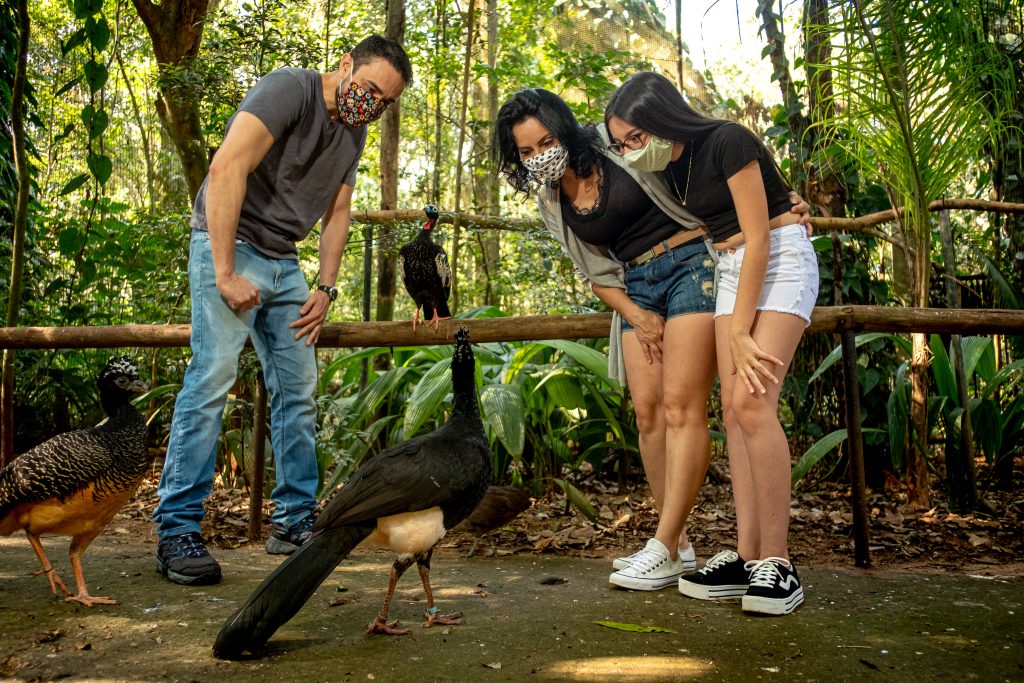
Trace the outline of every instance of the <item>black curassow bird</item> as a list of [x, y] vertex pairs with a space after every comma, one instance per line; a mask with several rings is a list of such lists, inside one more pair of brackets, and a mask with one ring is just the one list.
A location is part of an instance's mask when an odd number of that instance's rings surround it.
[[430, 560], [433, 548], [447, 532], [472, 513], [486, 491], [491, 471], [491, 454], [479, 412], [475, 386], [475, 363], [467, 329], [461, 327], [455, 334], [456, 345], [451, 362], [453, 409], [448, 421], [438, 429], [388, 448], [361, 467], [326, 505], [314, 525], [311, 538], [271, 573], [223, 626], [213, 646], [215, 656], [234, 660], [248, 652], [255, 655], [280, 626], [292, 618], [352, 549], [365, 540], [388, 547], [398, 555], [391, 570], [387, 594], [378, 614], [367, 631], [403, 635], [386, 617], [398, 578], [416, 562], [428, 602], [426, 627], [434, 623], [459, 623], [460, 613], [438, 616], [429, 579]]
[[418, 323], [420, 307], [423, 307], [423, 318], [436, 327], [441, 319], [451, 318], [448, 302], [451, 288], [451, 271], [445, 249], [432, 240], [432, 231], [439, 217], [439, 209], [433, 205], [428, 205], [423, 209], [428, 219], [419, 234], [411, 241], [399, 249], [399, 270], [406, 289], [417, 307], [412, 321], [414, 331]]
[[[139, 378], [138, 367], [130, 357], [111, 358], [97, 377], [101, 403], [109, 419], [98, 427], [59, 434], [17, 457], [0, 471], [0, 535], [8, 536], [20, 529], [24, 530], [41, 563], [41, 568], [33, 575], [46, 574], [54, 595], [66, 594], [66, 602], [77, 602], [87, 606], [118, 603], [111, 598], [92, 596], [88, 593], [81, 566], [81, 556], [116, 513], [134, 494], [153, 461], [147, 449], [147, 428], [143, 417], [130, 401], [134, 394], [145, 392], [148, 386]], [[69, 554], [78, 594], [72, 595], [47, 558], [39, 539], [43, 535], [71, 536]]]

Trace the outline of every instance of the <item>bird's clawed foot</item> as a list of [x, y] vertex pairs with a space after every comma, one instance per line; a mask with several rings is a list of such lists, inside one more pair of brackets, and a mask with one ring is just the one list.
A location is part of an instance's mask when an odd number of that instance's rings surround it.
[[428, 321], [432, 327], [437, 328], [442, 320], [450, 320], [451, 316], [440, 317], [436, 316], [432, 318]]
[[465, 615], [460, 611], [455, 612], [448, 614], [437, 614], [437, 607], [429, 608], [425, 613], [427, 619], [422, 625], [423, 628], [429, 628], [435, 624], [448, 625], [457, 625], [462, 623], [461, 619]]
[[421, 312], [418, 307], [414, 312], [414, 316], [412, 322], [413, 331], [415, 332], [416, 328], [420, 321], [419, 313]]
[[42, 574], [46, 575], [53, 594], [59, 596], [58, 589], [67, 596], [71, 596], [71, 592], [66, 586], [53, 567], [51, 565], [32, 572], [32, 576], [38, 576]]
[[379, 633], [396, 636], [405, 635], [410, 634], [409, 630], [398, 629], [394, 627], [399, 625], [399, 620], [387, 622], [379, 617], [368, 625], [366, 634]]
[[73, 596], [69, 596], [65, 598], [64, 602], [77, 602], [87, 607], [91, 607], [97, 605], [114, 605], [118, 604], [118, 601], [112, 598], [96, 596], [91, 596], [87, 594], [80, 594]]

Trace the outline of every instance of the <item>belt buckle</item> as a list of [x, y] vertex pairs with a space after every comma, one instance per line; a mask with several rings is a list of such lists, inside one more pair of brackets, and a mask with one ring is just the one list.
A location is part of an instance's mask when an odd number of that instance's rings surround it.
[[655, 251], [654, 247], [642, 253], [630, 261], [629, 264], [631, 267], [635, 267], [647, 262], [658, 255]]

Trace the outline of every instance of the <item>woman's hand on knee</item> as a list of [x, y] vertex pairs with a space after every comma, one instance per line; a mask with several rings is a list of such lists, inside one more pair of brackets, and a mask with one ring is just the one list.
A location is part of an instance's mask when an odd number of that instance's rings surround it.
[[733, 333], [730, 339], [731, 354], [734, 362], [734, 373], [738, 375], [744, 383], [749, 393], [766, 393], [765, 383], [777, 384], [779, 380], [774, 374], [769, 366], [773, 364], [781, 367], [785, 364], [779, 359], [763, 351], [749, 333]]
[[662, 358], [662, 347], [665, 324], [664, 318], [654, 313], [641, 309], [634, 317], [634, 319], [629, 321], [644, 353], [646, 360], [650, 364], [656, 361], [660, 362]]

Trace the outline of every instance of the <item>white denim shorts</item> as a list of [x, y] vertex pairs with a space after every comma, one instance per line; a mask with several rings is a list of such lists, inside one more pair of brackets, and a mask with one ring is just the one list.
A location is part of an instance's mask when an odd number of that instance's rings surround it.
[[[794, 224], [781, 227], [770, 231], [770, 248], [764, 283], [762, 287], [757, 310], [788, 313], [798, 316], [809, 324], [819, 289], [819, 275], [816, 253], [803, 225]], [[718, 282], [715, 317], [733, 314], [745, 248], [741, 246], [735, 249], [718, 252], [719, 260], [716, 270]]]

